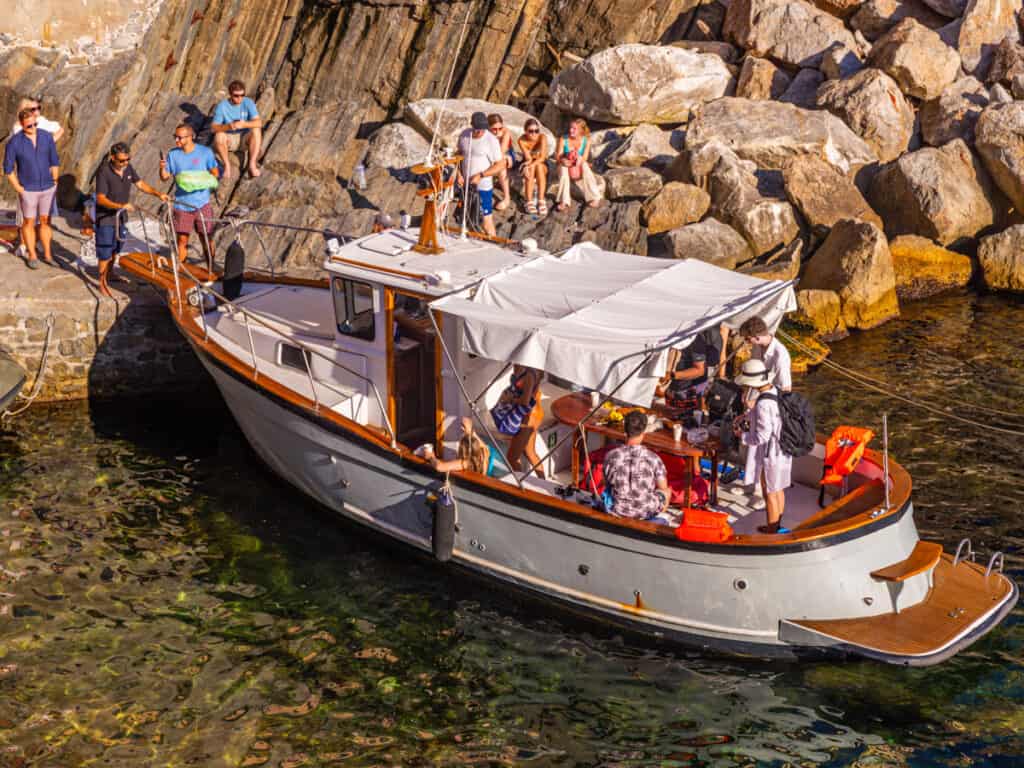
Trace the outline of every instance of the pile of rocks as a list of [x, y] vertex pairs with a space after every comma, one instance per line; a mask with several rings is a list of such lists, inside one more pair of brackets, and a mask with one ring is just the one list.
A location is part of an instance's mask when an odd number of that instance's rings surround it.
[[[1021, 1], [953, 0], [707, 0], [693, 7], [673, 38], [654, 45], [632, 43], [606, 48], [556, 73], [540, 120], [556, 136], [573, 116], [590, 120], [593, 165], [605, 180], [607, 203], [597, 210], [578, 206], [542, 219], [515, 211], [499, 217], [500, 234], [516, 238], [531, 236], [553, 250], [584, 239], [642, 254], [699, 259], [764, 277], [798, 277], [802, 315], [824, 336], [837, 337], [854, 328], [870, 328], [898, 315], [900, 302], [967, 284], [975, 273], [991, 289], [1024, 290], [1024, 221], [1017, 212], [1024, 206], [1024, 46], [1020, 46]], [[437, 101], [409, 103], [400, 122], [384, 126], [370, 138], [367, 164], [395, 173], [424, 158], [436, 121]], [[515, 134], [528, 116], [520, 110], [473, 100], [450, 101], [438, 138], [450, 144], [473, 110], [500, 111]]]

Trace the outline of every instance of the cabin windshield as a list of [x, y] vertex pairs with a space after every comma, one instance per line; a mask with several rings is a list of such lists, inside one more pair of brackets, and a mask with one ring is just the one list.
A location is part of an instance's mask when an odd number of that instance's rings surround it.
[[353, 280], [335, 277], [332, 282], [332, 293], [338, 332], [345, 335], [373, 342], [375, 337], [374, 290], [370, 284]]

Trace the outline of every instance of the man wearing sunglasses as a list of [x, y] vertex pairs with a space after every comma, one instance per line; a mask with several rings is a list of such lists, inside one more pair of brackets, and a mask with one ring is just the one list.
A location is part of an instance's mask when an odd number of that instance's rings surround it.
[[[130, 163], [130, 148], [125, 142], [117, 142], [110, 149], [109, 157], [101, 165], [97, 172], [95, 184], [96, 194], [96, 209], [95, 240], [98, 263], [100, 292], [113, 299], [108, 283], [113, 257], [120, 252], [126, 237], [126, 214], [134, 210], [130, 201], [132, 186], [163, 201], [169, 200], [169, 196], [155, 189], [140, 178]], [[119, 216], [119, 210], [126, 213]]]
[[160, 178], [164, 181], [175, 179], [173, 222], [180, 263], [186, 267], [189, 237], [194, 229], [200, 236], [200, 241], [206, 254], [208, 267], [212, 269], [214, 254], [210, 237], [213, 227], [213, 210], [210, 204], [210, 192], [218, 186], [219, 168], [213, 152], [209, 147], [195, 143], [195, 131], [188, 123], [181, 123], [175, 128], [174, 139], [176, 145], [160, 163]]
[[36, 253], [36, 221], [39, 228], [39, 240], [43, 246], [43, 260], [53, 266], [51, 247], [52, 233], [50, 225], [50, 212], [53, 205], [59, 171], [59, 160], [54, 140], [50, 132], [38, 129], [38, 113], [26, 107], [19, 112], [18, 117], [22, 130], [8, 139], [4, 155], [4, 171], [19, 197], [19, 206], [23, 219], [21, 230], [22, 241], [27, 251], [27, 267], [38, 270], [39, 265]]
[[212, 123], [212, 129], [214, 133], [214, 149], [224, 169], [223, 179], [228, 179], [231, 174], [229, 153], [237, 151], [245, 139], [248, 155], [249, 174], [255, 178], [261, 173], [257, 163], [262, 137], [262, 122], [255, 104], [246, 94], [245, 85], [236, 79], [228, 85], [228, 98], [220, 102], [215, 108]]

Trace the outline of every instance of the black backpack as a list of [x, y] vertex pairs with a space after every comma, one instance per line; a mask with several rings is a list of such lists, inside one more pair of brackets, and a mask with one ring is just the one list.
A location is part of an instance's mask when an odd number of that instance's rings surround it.
[[741, 387], [726, 379], [715, 379], [705, 392], [705, 400], [708, 411], [712, 420], [721, 419], [727, 416], [734, 416], [740, 412], [742, 391]]
[[762, 398], [771, 399], [778, 402], [782, 423], [780, 438], [780, 446], [783, 452], [792, 457], [805, 456], [815, 448], [816, 440], [814, 417], [809, 401], [797, 392], [783, 392], [777, 395], [773, 394], [761, 394]]

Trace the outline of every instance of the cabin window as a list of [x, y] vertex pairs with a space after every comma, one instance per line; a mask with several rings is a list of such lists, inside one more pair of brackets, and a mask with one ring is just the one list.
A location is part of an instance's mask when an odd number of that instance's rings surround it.
[[333, 281], [333, 297], [338, 331], [346, 335], [372, 341], [375, 337], [374, 288], [369, 284], [336, 277]]
[[285, 367], [289, 367], [306, 372], [309, 359], [309, 353], [297, 346], [281, 342], [278, 346], [279, 365]]

